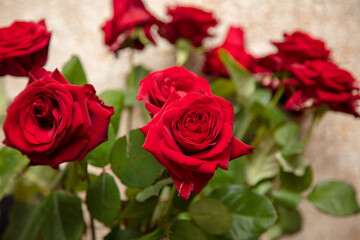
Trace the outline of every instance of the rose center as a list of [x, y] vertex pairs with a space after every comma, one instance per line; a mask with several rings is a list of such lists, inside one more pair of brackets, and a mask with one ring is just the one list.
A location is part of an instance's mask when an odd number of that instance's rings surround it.
[[52, 111], [54, 107], [54, 102], [50, 99], [49, 98], [44, 96], [39, 96], [34, 102], [32, 106], [33, 118], [34, 116], [35, 121], [38, 125], [45, 126], [51, 126], [53, 123], [54, 117], [52, 113]]

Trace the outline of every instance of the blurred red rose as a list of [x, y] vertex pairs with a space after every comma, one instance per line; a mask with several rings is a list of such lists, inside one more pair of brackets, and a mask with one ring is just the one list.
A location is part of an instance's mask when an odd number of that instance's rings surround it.
[[45, 21], [41, 19], [38, 23], [32, 22], [17, 21], [8, 27], [0, 28], [0, 76], [8, 75], [19, 76], [27, 76], [29, 71], [34, 68], [42, 67], [46, 64], [49, 44], [51, 33], [47, 31]]
[[210, 95], [211, 91], [209, 84], [204, 78], [198, 76], [182, 67], [175, 66], [164, 70], [150, 73], [147, 77], [140, 81], [140, 87], [136, 98], [140, 101], [143, 101], [147, 110], [149, 111], [152, 116], [159, 112], [165, 103], [172, 92], [176, 92], [179, 96], [183, 97], [186, 93], [191, 92], [198, 92], [202, 91]]
[[216, 76], [228, 77], [228, 71], [222, 63], [220, 59], [219, 52], [220, 49], [224, 49], [239, 63], [245, 68], [252, 72], [254, 62], [254, 58], [249, 54], [245, 51], [244, 42], [244, 33], [242, 29], [238, 27], [230, 27], [226, 37], [222, 45], [211, 50], [205, 53], [206, 60], [203, 68], [203, 72]]
[[198, 8], [192, 7], [178, 6], [172, 9], [168, 7], [168, 15], [170, 15], [172, 19], [170, 22], [162, 24], [159, 29], [159, 34], [170, 42], [170, 43], [175, 44], [178, 39], [182, 38], [187, 39], [191, 42], [193, 46], [197, 47], [201, 46], [204, 38], [211, 36], [208, 32], [209, 28], [213, 27], [217, 24], [217, 20], [216, 20], [211, 12], [207, 12]]
[[326, 104], [333, 110], [352, 114], [359, 117], [359, 114], [356, 110], [357, 106], [357, 100], [360, 99], [359, 88], [356, 81], [350, 73], [329, 62], [321, 60], [314, 60], [312, 61], [308, 61], [304, 64], [294, 64], [291, 69], [291, 71], [294, 77], [286, 81], [285, 84], [295, 89], [295, 91], [286, 102], [285, 107], [286, 109], [295, 110], [300, 110], [308, 107], [317, 106], [322, 104]]
[[108, 127], [111, 115], [114, 113], [113, 107], [104, 104], [102, 100], [97, 97], [95, 90], [92, 85], [77, 86], [69, 84], [57, 69], [53, 73], [42, 70], [35, 70], [34, 75], [30, 72], [32, 81], [15, 99], [11, 105], [7, 108], [7, 116], [3, 127], [5, 135], [5, 144], [20, 151], [30, 159], [32, 165], [49, 165], [55, 168], [61, 163], [76, 160], [80, 160], [91, 150], [101, 143], [107, 140]]
[[329, 57], [330, 51], [326, 47], [324, 42], [318, 39], [313, 38], [308, 34], [304, 33], [297, 31], [292, 34], [284, 34], [285, 40], [282, 42], [272, 42], [278, 49], [277, 55], [281, 58], [283, 66], [282, 65], [282, 70], [290, 71], [291, 64], [296, 63], [302, 63], [308, 60], [320, 59], [327, 60]]
[[151, 33], [151, 27], [160, 23], [154, 16], [153, 17], [145, 7], [141, 0], [113, 0], [113, 17], [105, 23], [102, 29], [105, 35], [105, 44], [109, 46], [109, 49], [114, 52], [127, 47], [138, 49], [142, 50], [147, 42], [155, 44], [155, 42]]
[[181, 198], [188, 199], [191, 192], [198, 194], [213, 176], [217, 167], [228, 169], [229, 160], [251, 153], [253, 148], [245, 144], [234, 137], [232, 132], [234, 113], [232, 104], [223, 99], [213, 95], [208, 95], [204, 93], [191, 92], [182, 97], [173, 92], [159, 113], [145, 126], [140, 129], [146, 137], [143, 148], [150, 152], [160, 163], [167, 168], [169, 174], [172, 178]]

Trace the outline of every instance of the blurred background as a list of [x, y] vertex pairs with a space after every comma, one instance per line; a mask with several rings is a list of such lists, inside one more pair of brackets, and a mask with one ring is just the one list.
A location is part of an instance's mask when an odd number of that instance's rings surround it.
[[[231, 25], [242, 26], [245, 32], [246, 46], [249, 52], [256, 56], [262, 56], [275, 50], [270, 41], [282, 40], [284, 31], [291, 33], [297, 29], [310, 33], [313, 37], [322, 39], [332, 51], [331, 57], [333, 61], [352, 73], [356, 79], [360, 80], [360, 0], [354, 0], [266, 0], [189, 0], [143, 0], [148, 10], [160, 19], [165, 20], [166, 7], [178, 4], [185, 5], [193, 5], [213, 12], [219, 21], [218, 27], [211, 32], [217, 37], [205, 40], [205, 46], [210, 48], [223, 42], [227, 28]], [[112, 88], [124, 89], [125, 78], [129, 70], [129, 50], [121, 50], [117, 59], [103, 43], [103, 32], [99, 29], [112, 14], [111, 0], [0, 0], [0, 28], [9, 25], [15, 20], [36, 20], [45, 19], [48, 29], [52, 32], [48, 60], [45, 67], [51, 71], [56, 68], [61, 69], [64, 63], [74, 54], [79, 56], [85, 69], [88, 80], [98, 92]], [[310, 160], [313, 170], [314, 184], [320, 181], [330, 179], [344, 180], [353, 184], [357, 191], [358, 201], [360, 199], [360, 120], [346, 114], [332, 112], [327, 114], [315, 128], [307, 148], [306, 155]], [[300, 233], [282, 238], [287, 240], [314, 239], [341, 239], [345, 240], [360, 239], [360, 215], [344, 218], [336, 218], [320, 213], [304, 200], [300, 207], [303, 218], [303, 228]], [[165, 39], [156, 38], [157, 46], [148, 46], [142, 51], [135, 54], [135, 63], [143, 65], [151, 70], [160, 70], [175, 64], [173, 48]], [[6, 93], [13, 99], [27, 84], [26, 78], [4, 77]], [[143, 125], [140, 118], [135, 121], [135, 128]], [[201, 65], [196, 64], [195, 69], [200, 69]], [[0, 142], [4, 139], [1, 131]]]

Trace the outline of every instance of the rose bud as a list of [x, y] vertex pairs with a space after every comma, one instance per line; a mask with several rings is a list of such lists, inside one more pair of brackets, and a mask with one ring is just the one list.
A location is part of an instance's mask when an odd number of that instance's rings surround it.
[[181, 198], [188, 199], [192, 191], [195, 194], [199, 193], [208, 182], [212, 178], [217, 167], [228, 169], [229, 161], [252, 152], [252, 148], [234, 137], [232, 132], [234, 115], [233, 107], [231, 103], [219, 97], [200, 92], [191, 92], [182, 97], [175, 92], [172, 93], [159, 113], [146, 125], [140, 129], [146, 137], [143, 148], [150, 152], [168, 171], [178, 191]]
[[8, 27], [0, 28], [0, 76], [8, 75], [19, 76], [27, 76], [29, 71], [34, 68], [42, 67], [46, 64], [49, 44], [51, 33], [48, 32], [46, 28], [45, 21], [41, 19], [38, 23], [32, 22], [17, 21]]
[[151, 32], [151, 27], [160, 23], [145, 7], [141, 0], [113, 0], [113, 17], [105, 23], [102, 29], [105, 35], [105, 44], [109, 46], [109, 50], [116, 53], [119, 50], [128, 47], [142, 50], [146, 44], [151, 43], [155, 44], [155, 42]]
[[245, 51], [244, 42], [244, 33], [242, 29], [238, 27], [230, 27], [226, 37], [223, 44], [205, 53], [206, 60], [203, 68], [203, 72], [209, 74], [216, 76], [228, 77], [229, 75], [227, 70], [220, 60], [219, 52], [220, 48], [225, 50], [240, 64], [245, 68], [251, 71], [254, 63], [254, 58], [249, 54]]
[[308, 61], [304, 64], [294, 64], [291, 69], [291, 71], [294, 77], [286, 81], [285, 84], [295, 89], [295, 91], [286, 102], [285, 108], [291, 110], [301, 110], [305, 108], [318, 106], [322, 104], [326, 104], [333, 110], [352, 114], [355, 116], [359, 116], [359, 114], [356, 110], [360, 97], [359, 88], [356, 84], [357, 82], [350, 73], [340, 68], [333, 63], [321, 60], [314, 60], [312, 61]]
[[172, 92], [176, 92], [179, 96], [183, 96], [189, 92], [197, 92], [202, 91], [210, 95], [211, 91], [209, 84], [204, 78], [198, 76], [182, 67], [175, 66], [161, 71], [152, 72], [146, 77], [140, 81], [140, 87], [136, 98], [140, 101], [143, 101], [147, 110], [149, 111], [152, 116], [159, 112], [165, 103]]
[[4, 143], [8, 146], [19, 150], [30, 159], [32, 165], [49, 165], [56, 169], [60, 163], [77, 160], [79, 161], [90, 151], [101, 143], [107, 140], [108, 127], [111, 116], [115, 113], [112, 106], [105, 105], [102, 100], [97, 97], [94, 87], [89, 84], [82, 86], [71, 85], [62, 75], [57, 69], [53, 73], [42, 70], [36, 70], [33, 75], [30, 71], [31, 82], [14, 100], [7, 110], [7, 115], [3, 127], [5, 135]]
[[178, 6], [174, 8], [168, 8], [167, 14], [171, 16], [171, 21], [167, 23], [162, 24], [159, 29], [159, 34], [170, 42], [170, 43], [175, 44], [178, 39], [183, 38], [188, 40], [196, 47], [200, 47], [204, 38], [211, 36], [208, 32], [209, 28], [213, 27], [217, 24], [217, 20], [216, 20], [211, 12], [207, 12], [198, 8], [192, 7]]

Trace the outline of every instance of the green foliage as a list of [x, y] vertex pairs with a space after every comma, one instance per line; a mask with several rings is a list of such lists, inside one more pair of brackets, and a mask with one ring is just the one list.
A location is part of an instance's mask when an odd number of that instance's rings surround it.
[[120, 208], [120, 194], [117, 186], [112, 176], [106, 173], [104, 173], [100, 176], [89, 186], [86, 197], [86, 202], [91, 216], [102, 222], [107, 225], [109, 225], [119, 212]]
[[104, 240], [136, 240], [140, 238], [143, 234], [140, 230], [134, 229], [126, 229], [114, 228], [109, 234], [105, 236]]
[[149, 74], [149, 70], [146, 69], [142, 66], [134, 66], [136, 67], [132, 67], [130, 74], [128, 75], [127, 82], [127, 90], [124, 94], [124, 104], [126, 107], [130, 107], [134, 105], [139, 101], [136, 100], [136, 96], [139, 88], [139, 82]]
[[127, 146], [126, 137], [119, 138], [115, 143], [112, 151], [111, 158], [111, 165], [113, 172], [121, 179], [122, 183], [129, 187], [142, 188], [151, 185], [159, 177], [161, 173], [163, 168], [151, 154], [142, 148], [145, 139], [140, 131], [141, 130], [134, 130], [130, 132], [129, 147]]
[[27, 204], [17, 203], [14, 207], [11, 213], [11, 224], [3, 239], [32, 240], [41, 239], [64, 240], [76, 240], [80, 238], [83, 228], [83, 219], [81, 205], [81, 201], [78, 197], [70, 195], [60, 191], [51, 193], [40, 205], [33, 204], [29, 201]]
[[26, 157], [22, 156], [21, 153], [16, 150], [6, 147], [5, 147], [0, 150], [0, 199], [1, 199], [12, 184], [12, 181], [15, 177], [17, 173], [21, 168], [25, 167], [28, 162], [29, 162]]
[[259, 182], [264, 179], [271, 178], [275, 176], [279, 173], [279, 165], [274, 154], [272, 152], [275, 145], [273, 138], [270, 136], [265, 138], [264, 138], [254, 150], [254, 153], [248, 157], [249, 159], [246, 172], [247, 176], [247, 181], [251, 186], [255, 185]]
[[111, 151], [114, 145], [115, 141], [115, 135], [114, 128], [110, 125], [108, 129], [108, 140], [104, 142], [99, 145], [94, 149], [87, 154], [85, 158], [86, 158], [87, 162], [92, 165], [98, 167], [105, 167], [109, 162], [110, 164], [110, 159]]
[[238, 185], [228, 185], [230, 186], [220, 188], [213, 191], [210, 195], [210, 197], [217, 198], [226, 206], [233, 217], [232, 225], [230, 229], [226, 234], [221, 237], [224, 239], [256, 239], [264, 232], [275, 223], [277, 216], [275, 209], [269, 199], [264, 196], [252, 191], [244, 186]]
[[235, 93], [235, 88], [234, 84], [231, 80], [227, 79], [219, 78], [210, 85], [211, 87], [212, 93], [217, 96], [224, 98], [228, 98], [234, 95]]
[[243, 105], [241, 106], [247, 107], [249, 103], [250, 98], [254, 92], [256, 87], [255, 80], [250, 72], [248, 72], [244, 67], [240, 66], [238, 62], [224, 50], [219, 50], [219, 54], [222, 62], [229, 72], [230, 77], [234, 84], [237, 96], [237, 100]]
[[176, 220], [171, 229], [170, 236], [170, 240], [206, 240], [208, 239], [205, 233], [203, 232], [191, 222], [190, 221], [182, 220]]
[[287, 207], [292, 208], [296, 208], [301, 201], [302, 201], [302, 197], [301, 194], [294, 192], [288, 191], [290, 190], [283, 189], [279, 188], [281, 189], [277, 189], [272, 192], [272, 196], [275, 200], [276, 201], [282, 204]]
[[295, 174], [282, 171], [280, 173], [280, 177], [281, 185], [282, 187], [291, 191], [297, 192], [301, 192], [305, 190], [311, 185], [312, 179], [312, 171], [310, 166], [306, 166], [305, 173], [301, 176], [296, 176]]
[[147, 187], [136, 195], [136, 199], [138, 202], [142, 202], [153, 196], [158, 196], [160, 192], [161, 189], [165, 186], [172, 183], [172, 179], [171, 178], [168, 178], [161, 180], [154, 184]]
[[80, 60], [78, 56], [75, 55], [71, 57], [71, 58], [63, 67], [62, 72], [63, 76], [72, 84], [81, 86], [87, 83], [86, 76], [84, 71]]
[[188, 59], [193, 48], [193, 46], [191, 42], [187, 39], [181, 38], [176, 41], [176, 64], [179, 66], [183, 66], [186, 62]]
[[296, 124], [292, 122], [289, 122], [279, 127], [274, 134], [274, 138], [277, 144], [278, 144], [281, 146], [285, 147], [294, 143], [295, 142], [297, 142], [300, 136], [300, 127]]
[[218, 235], [226, 233], [230, 229], [232, 221], [232, 217], [228, 211], [225, 205], [222, 204], [219, 199], [207, 198], [203, 198], [191, 205], [189, 209], [190, 215], [196, 224], [205, 232], [212, 235]]
[[359, 206], [356, 200], [356, 195], [353, 186], [345, 182], [339, 181], [324, 181], [317, 184], [312, 191], [308, 196], [308, 200], [319, 210], [325, 213], [336, 216], [348, 216], [353, 215], [360, 212]]
[[100, 98], [104, 100], [105, 104], [109, 105], [114, 107], [114, 114], [111, 118], [110, 122], [112, 126], [114, 129], [115, 134], [117, 133], [119, 126], [120, 119], [122, 111], [124, 107], [124, 94], [122, 91], [114, 90], [106, 90], [99, 95]]

